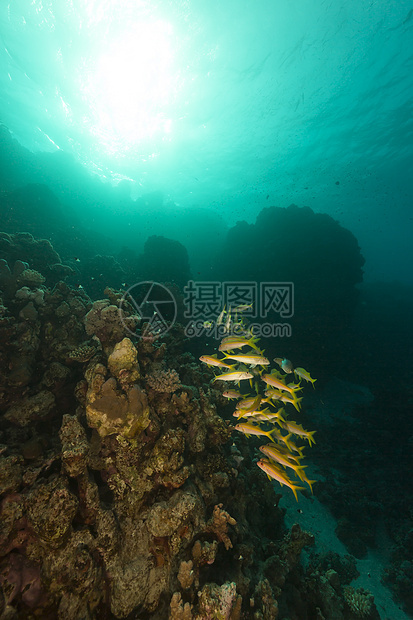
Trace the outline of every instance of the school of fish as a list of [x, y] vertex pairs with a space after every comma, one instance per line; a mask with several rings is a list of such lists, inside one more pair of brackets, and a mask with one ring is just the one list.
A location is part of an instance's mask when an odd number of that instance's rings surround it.
[[[257, 346], [258, 339], [251, 333], [242, 317], [242, 312], [250, 306], [238, 306], [234, 312], [223, 310], [216, 321], [217, 326], [224, 325], [227, 333], [233, 328], [234, 333], [224, 337], [218, 348], [223, 357], [204, 355], [198, 359], [218, 371], [213, 381], [234, 382], [238, 387], [248, 381], [253, 395], [249, 396], [239, 390], [229, 389], [222, 393], [225, 398], [238, 400], [233, 415], [239, 422], [233, 428], [248, 437], [255, 436], [267, 438], [271, 443], [258, 447], [264, 457], [257, 461], [258, 467], [267, 474], [268, 478], [290, 488], [298, 502], [297, 492], [306, 488], [299, 483], [307, 483], [312, 493], [312, 486], [315, 481], [308, 478], [303, 470], [307, 467], [302, 465], [304, 445], [298, 446], [294, 441], [307, 441], [310, 447], [315, 442], [314, 437], [315, 431], [308, 431], [294, 421], [289, 419], [286, 409], [287, 405], [291, 405], [299, 412], [301, 408], [301, 399], [296, 395], [302, 390], [301, 381], [309, 382], [314, 386], [316, 380], [303, 368], [294, 366], [290, 360], [283, 358], [273, 358], [281, 371], [274, 369], [269, 372], [268, 368], [271, 362]], [[297, 382], [288, 382], [288, 375], [295, 375]], [[291, 479], [291, 471], [299, 480]]]

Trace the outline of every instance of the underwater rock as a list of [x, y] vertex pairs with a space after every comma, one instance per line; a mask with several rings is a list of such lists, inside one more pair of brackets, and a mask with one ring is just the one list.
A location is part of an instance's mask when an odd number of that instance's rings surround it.
[[0, 258], [6, 259], [10, 265], [19, 260], [24, 262], [31, 269], [43, 274], [47, 274], [49, 265], [61, 263], [60, 257], [48, 239], [35, 239], [32, 234], [25, 232], [18, 232], [16, 233], [0, 233]]
[[11, 455], [9, 456], [0, 456], [0, 496], [4, 493], [12, 493], [17, 492], [22, 482], [24, 459], [19, 455]]
[[39, 306], [43, 306], [45, 302], [44, 299], [45, 292], [43, 289], [37, 288], [32, 289], [27, 286], [23, 286], [23, 287], [17, 290], [15, 294], [15, 299], [20, 300], [25, 300], [32, 301], [35, 305]]
[[227, 582], [220, 586], [214, 583], [206, 583], [199, 594], [199, 615], [195, 618], [222, 618], [226, 620], [236, 620], [240, 619], [242, 598], [237, 595], [235, 582]]
[[60, 388], [69, 380], [71, 376], [70, 369], [58, 362], [52, 362], [46, 369], [43, 375], [42, 380], [42, 384], [44, 385], [52, 391], [56, 390]]
[[[7, 593], [6, 605], [9, 606], [17, 601], [21, 602], [29, 608], [34, 609], [39, 603], [43, 593], [41, 578], [40, 566], [29, 559], [20, 553], [12, 552], [7, 557], [6, 561], [3, 565], [0, 577], [0, 583], [4, 593]], [[16, 617], [10, 614], [10, 618]], [[5, 618], [3, 613], [1, 618]]]
[[87, 458], [89, 451], [89, 445], [87, 439], [85, 430], [78, 420], [76, 416], [65, 415], [63, 415], [62, 425], [59, 432], [59, 436], [62, 446], [62, 455], [61, 455], [63, 466], [67, 474], [71, 477], [76, 477], [86, 472], [87, 468]]
[[181, 387], [181, 385], [178, 373], [172, 369], [167, 370], [157, 367], [151, 371], [151, 374], [147, 375], [146, 380], [147, 385], [152, 389], [157, 392], [166, 393], [173, 393]]
[[38, 312], [35, 307], [32, 301], [30, 301], [27, 305], [22, 308], [19, 313], [19, 317], [26, 321], [29, 321], [33, 323], [38, 319]]
[[[11, 298], [14, 296], [16, 291], [19, 287], [18, 279], [21, 274], [28, 268], [28, 264], [20, 260], [16, 260], [13, 267], [13, 270], [11, 270], [6, 259], [1, 258], [0, 261], [0, 289], [4, 292], [6, 297]], [[0, 233], [0, 246], [1, 248], [2, 237], [2, 233]]]
[[174, 283], [180, 287], [184, 287], [190, 278], [190, 271], [188, 254], [186, 248], [178, 241], [161, 236], [153, 235], [146, 240], [143, 254], [139, 256], [136, 262], [136, 272], [138, 279], [163, 283]]
[[98, 350], [95, 345], [91, 345], [84, 343], [75, 349], [71, 351], [68, 355], [69, 359], [76, 361], [80, 363], [84, 363], [88, 361], [96, 354]]
[[113, 345], [121, 340], [129, 332], [134, 332], [139, 321], [140, 317], [136, 315], [128, 316], [123, 312], [121, 312], [118, 306], [112, 304], [107, 300], [99, 300], [94, 302], [92, 307], [87, 314], [85, 318], [85, 326], [87, 335], [94, 335], [98, 337], [104, 347]]
[[[80, 618], [99, 618], [97, 606], [105, 595], [105, 591], [102, 586], [103, 580], [103, 571], [97, 556], [94, 552], [95, 542], [91, 533], [87, 528], [76, 531], [72, 531], [64, 545], [54, 549], [43, 558], [42, 575], [45, 582], [52, 584], [52, 592], [59, 605], [58, 619], [76, 620]], [[87, 615], [76, 615], [62, 616], [64, 611], [76, 614], [86, 607]]]
[[28, 287], [32, 289], [36, 289], [44, 283], [46, 279], [42, 274], [37, 271], [33, 269], [27, 268], [21, 272], [17, 278], [17, 284]]
[[55, 405], [55, 397], [51, 391], [43, 390], [32, 396], [29, 396], [9, 408], [4, 415], [5, 419], [20, 427], [24, 427], [28, 425], [33, 421], [42, 420], [46, 419], [52, 411]]
[[132, 438], [140, 434], [150, 423], [148, 402], [145, 392], [135, 384], [130, 387], [125, 391], [119, 391], [115, 378], [111, 377], [105, 381], [106, 368], [100, 364], [88, 371], [87, 379], [89, 384], [89, 388], [86, 397], [86, 414], [88, 425], [92, 428], [96, 428], [101, 438], [116, 433], [128, 438]]
[[138, 354], [137, 350], [129, 338], [124, 338], [123, 340], [117, 343], [108, 358], [108, 367], [112, 375], [121, 380], [121, 382], [126, 384], [130, 383], [134, 383], [139, 379], [140, 375], [138, 361]]
[[203, 512], [201, 502], [199, 497], [189, 492], [178, 490], [168, 502], [163, 501], [153, 505], [148, 511], [146, 517], [146, 526], [151, 534], [156, 537], [172, 536], [182, 525], [188, 525], [189, 522], [199, 522], [200, 516]]
[[42, 541], [48, 544], [54, 549], [61, 545], [69, 534], [72, 522], [78, 507], [78, 500], [66, 487], [60, 479], [54, 479], [47, 483], [40, 484], [30, 491], [27, 500], [27, 511], [28, 519], [33, 529]]

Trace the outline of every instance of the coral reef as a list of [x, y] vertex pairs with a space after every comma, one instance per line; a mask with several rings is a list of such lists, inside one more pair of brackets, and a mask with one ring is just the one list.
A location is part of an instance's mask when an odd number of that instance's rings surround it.
[[[107, 288], [107, 299], [92, 301], [82, 289], [60, 281], [51, 287], [39, 264], [24, 265], [26, 254], [21, 257], [4, 256], [0, 318], [0, 419], [0, 615], [4, 618], [54, 618], [99, 620], [103, 618], [244, 619], [300, 618], [327, 617], [334, 604], [340, 611], [338, 618], [353, 619], [355, 613], [343, 588], [351, 571], [315, 562], [306, 570], [300, 563], [301, 550], [313, 544], [313, 535], [296, 525], [286, 532], [276, 490], [253, 464], [253, 442], [233, 432], [225, 401], [209, 370], [201, 367], [186, 349], [183, 327], [177, 326], [162, 338], [146, 333], [133, 309], [125, 304], [120, 312], [122, 292]], [[27, 269], [38, 271], [47, 280], [37, 277], [20, 286], [16, 278]], [[19, 274], [8, 268], [19, 260]], [[371, 604], [370, 618], [374, 618], [374, 604], [364, 592]]]

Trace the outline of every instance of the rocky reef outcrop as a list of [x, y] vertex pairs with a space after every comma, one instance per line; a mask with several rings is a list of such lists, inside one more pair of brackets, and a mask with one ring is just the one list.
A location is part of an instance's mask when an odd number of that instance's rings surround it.
[[221, 391], [211, 384], [212, 372], [200, 366], [186, 349], [182, 329], [177, 325], [161, 338], [142, 336], [143, 324], [133, 308], [124, 303], [120, 314], [121, 293], [107, 288], [107, 298], [92, 302], [83, 290], [58, 281], [52, 288], [40, 277], [24, 280], [25, 291], [9, 284], [8, 276], [1, 281], [0, 328], [0, 512], [0, 618], [64, 618], [68, 620], [112, 618], [230, 619], [329, 618], [329, 609], [338, 601], [335, 619], [355, 618], [355, 605], [370, 605], [363, 618], [377, 618], [372, 598], [343, 588], [351, 582], [320, 567], [305, 571], [299, 562], [302, 549], [313, 544], [314, 536], [297, 525], [286, 531], [275, 489], [252, 463], [253, 451], [245, 437], [233, 437]]

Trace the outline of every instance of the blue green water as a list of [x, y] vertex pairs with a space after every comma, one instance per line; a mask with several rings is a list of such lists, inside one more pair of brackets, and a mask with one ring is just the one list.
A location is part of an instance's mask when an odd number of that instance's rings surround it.
[[[185, 243], [196, 269], [201, 247], [204, 258], [228, 227], [240, 220], [253, 221], [264, 206], [308, 205], [317, 212], [328, 213], [356, 235], [366, 260], [365, 279], [412, 281], [412, 120], [413, 1], [357, 0], [310, 1], [286, 0], [251, 3], [176, 0], [172, 1], [14, 0], [0, 5], [0, 119], [20, 145], [34, 154], [30, 165], [14, 166], [5, 189], [16, 188], [21, 180], [46, 182], [62, 202], [73, 208], [82, 223], [113, 238], [120, 246], [126, 243], [140, 250], [148, 234], [164, 234]], [[3, 171], [10, 168], [10, 158], [3, 149]]]

